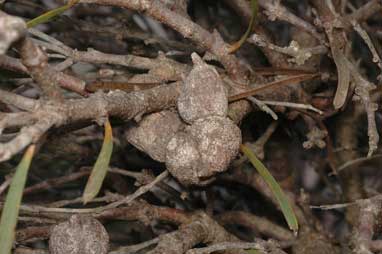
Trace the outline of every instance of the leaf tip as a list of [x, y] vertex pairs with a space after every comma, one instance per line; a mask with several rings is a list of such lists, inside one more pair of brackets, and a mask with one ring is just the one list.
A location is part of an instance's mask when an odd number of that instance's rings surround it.
[[85, 192], [82, 197], [82, 201], [83, 205], [86, 205], [88, 203], [94, 198], [92, 194], [88, 193]]

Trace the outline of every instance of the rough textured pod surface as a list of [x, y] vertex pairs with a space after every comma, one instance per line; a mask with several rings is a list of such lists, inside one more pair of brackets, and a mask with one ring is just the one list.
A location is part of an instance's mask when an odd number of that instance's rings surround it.
[[51, 254], [104, 254], [108, 253], [109, 237], [103, 225], [97, 220], [92, 217], [79, 215], [74, 215], [67, 221], [56, 225], [52, 230], [49, 242], [49, 249]]
[[225, 171], [231, 161], [237, 154], [239, 150], [241, 142], [241, 131], [230, 119], [223, 117], [218, 117], [214, 116], [212, 117], [204, 118], [197, 121], [192, 125], [187, 128], [187, 130], [197, 143], [199, 152], [201, 156], [202, 167], [199, 171], [199, 177], [208, 177], [220, 172]]
[[192, 53], [192, 59], [194, 64], [193, 68], [185, 80], [182, 90], [177, 102], [178, 111], [183, 120], [191, 125], [195, 120], [211, 116], [226, 116], [228, 108], [227, 92], [222, 80], [221, 79], [215, 68], [207, 64], [195, 53]]
[[146, 116], [141, 120], [137, 126], [133, 126], [128, 129], [125, 134], [127, 141], [140, 150], [145, 152], [152, 158], [157, 161], [164, 162], [166, 158], [166, 149], [167, 145], [170, 140], [175, 134], [183, 125], [183, 124], [178, 114], [170, 111], [163, 111], [151, 114]]
[[197, 184], [199, 183], [199, 179], [198, 174], [200, 159], [200, 155], [195, 142], [189, 135], [183, 132], [178, 132], [170, 141], [167, 146], [166, 162], [166, 166], [170, 173], [182, 183], [186, 185]]
[[170, 141], [167, 147], [166, 161], [166, 165], [170, 173], [184, 185], [203, 185], [207, 183], [209, 179], [217, 173], [225, 171], [228, 167], [230, 162], [238, 153], [241, 142], [241, 131], [229, 118], [214, 116], [198, 120], [193, 125], [186, 127], [185, 132], [178, 132]]

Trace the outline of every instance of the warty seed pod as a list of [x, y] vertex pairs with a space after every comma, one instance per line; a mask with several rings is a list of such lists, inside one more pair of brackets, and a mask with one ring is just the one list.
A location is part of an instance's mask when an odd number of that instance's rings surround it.
[[139, 122], [137, 126], [133, 126], [127, 129], [125, 133], [126, 138], [128, 141], [130, 143], [140, 150], [145, 152], [152, 158], [157, 161], [164, 162], [166, 158], [166, 149], [167, 145], [170, 140], [175, 134], [183, 125], [183, 124], [177, 113], [170, 111], [162, 111], [157, 113], [153, 113], [146, 116]]
[[203, 177], [205, 178], [216, 174], [216, 173], [225, 171], [229, 165], [232, 159], [234, 159], [239, 151], [241, 140], [241, 129], [233, 123], [230, 119], [224, 117], [212, 116], [213, 117], [204, 118], [197, 121], [191, 126], [187, 127], [186, 131], [191, 135], [198, 145], [198, 150], [201, 156], [202, 167], [199, 171], [199, 177]]
[[199, 119], [214, 115], [223, 117], [227, 115], [228, 105], [227, 92], [222, 80], [214, 67], [207, 64], [195, 53], [191, 54], [194, 65], [193, 68], [185, 80], [182, 90], [177, 102], [178, 112], [184, 121], [190, 124]]
[[166, 166], [170, 173], [184, 185], [198, 184], [200, 180], [198, 175], [199, 165], [201, 157], [198, 151], [196, 142], [186, 133], [182, 132], [178, 132], [170, 141], [167, 146], [166, 161]]
[[184, 132], [178, 132], [170, 141], [167, 147], [166, 160], [166, 166], [170, 173], [184, 185], [205, 185], [214, 175], [227, 169], [231, 161], [238, 153], [241, 142], [241, 131], [230, 119], [223, 117], [213, 116], [198, 120], [192, 125], [185, 128]]
[[101, 223], [93, 217], [80, 215], [72, 215], [68, 221], [58, 224], [52, 229], [49, 242], [49, 249], [51, 254], [104, 254], [108, 253], [109, 237], [105, 229]]

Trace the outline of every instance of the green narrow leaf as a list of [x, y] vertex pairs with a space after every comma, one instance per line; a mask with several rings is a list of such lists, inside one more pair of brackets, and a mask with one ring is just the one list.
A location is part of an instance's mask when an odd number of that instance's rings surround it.
[[247, 29], [245, 33], [240, 39], [240, 40], [230, 45], [229, 50], [228, 48], [229, 53], [232, 53], [238, 50], [241, 46], [247, 39], [250, 34], [256, 18], [258, 10], [258, 5], [257, 0], [251, 0], [251, 6], [252, 14], [250, 22]]
[[69, 9], [73, 6], [79, 2], [79, 0], [69, 0], [67, 4], [58, 8], [51, 10], [31, 20], [27, 22], [27, 27], [30, 28], [40, 24], [45, 23]]
[[94, 166], [90, 176], [89, 176], [83, 195], [83, 200], [84, 204], [90, 201], [95, 197], [96, 197], [101, 188], [104, 179], [106, 175], [108, 170], [113, 148], [113, 143], [112, 128], [109, 121], [107, 120], [104, 125], [105, 131], [103, 144], [99, 155]]
[[296, 233], [298, 230], [298, 223], [297, 219], [289, 202], [286, 196], [277, 182], [273, 177], [268, 170], [263, 164], [255, 155], [250, 148], [242, 144], [240, 148], [246, 157], [247, 156], [250, 161], [267, 184], [276, 198], [280, 206], [282, 212], [287, 222], [290, 229]]
[[1, 245], [0, 254], [10, 254], [12, 249], [18, 217], [19, 210], [26, 181], [28, 172], [34, 153], [35, 149], [35, 145], [30, 145], [26, 151], [21, 161], [17, 167], [8, 191], [4, 205], [2, 211], [0, 223], [0, 247]]

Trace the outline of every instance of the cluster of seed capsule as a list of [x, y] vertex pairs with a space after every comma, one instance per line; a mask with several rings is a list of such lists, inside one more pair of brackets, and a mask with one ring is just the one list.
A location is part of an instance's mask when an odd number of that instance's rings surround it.
[[127, 140], [139, 149], [147, 153], [154, 159], [165, 163], [168, 171], [184, 185], [202, 185], [208, 183], [216, 173], [225, 171], [233, 158], [237, 155], [241, 141], [241, 131], [227, 116], [228, 106], [227, 91], [221, 78], [215, 68], [205, 63], [196, 53], [192, 54], [193, 68], [185, 79], [183, 87], [177, 102], [177, 112], [168, 110], [148, 115], [136, 126], [129, 129], [126, 134]]

